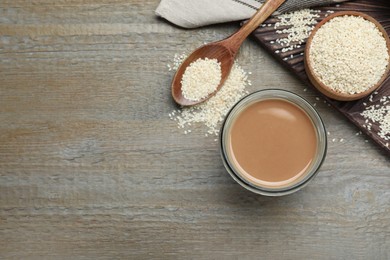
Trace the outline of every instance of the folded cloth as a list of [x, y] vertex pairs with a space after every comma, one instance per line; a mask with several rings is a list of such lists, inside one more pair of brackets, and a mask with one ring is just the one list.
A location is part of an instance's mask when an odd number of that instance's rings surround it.
[[[212, 24], [235, 21], [247, 19], [251, 17], [264, 1], [265, 0], [162, 0], [156, 10], [156, 15], [161, 17], [181, 27], [188, 28], [194, 28]], [[286, 12], [309, 7], [329, 4], [346, 1], [348, 0], [288, 0], [278, 8], [275, 14]]]

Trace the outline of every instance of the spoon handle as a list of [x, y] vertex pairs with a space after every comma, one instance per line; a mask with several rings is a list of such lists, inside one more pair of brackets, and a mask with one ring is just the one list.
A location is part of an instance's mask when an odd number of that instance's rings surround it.
[[270, 16], [279, 6], [283, 4], [286, 0], [266, 0], [262, 5], [255, 14], [251, 17], [249, 21], [242, 26], [240, 30], [239, 30], [227, 39], [226, 39], [230, 48], [234, 53], [238, 50], [242, 43], [253, 30], [254, 30]]

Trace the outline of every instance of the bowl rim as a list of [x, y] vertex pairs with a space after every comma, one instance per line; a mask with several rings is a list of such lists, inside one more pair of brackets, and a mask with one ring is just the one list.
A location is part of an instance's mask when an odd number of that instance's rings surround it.
[[321, 27], [323, 25], [332, 19], [339, 16], [358, 16], [363, 18], [375, 24], [377, 28], [381, 31], [385, 39], [389, 56], [390, 56], [390, 40], [388, 35], [386, 31], [382, 25], [374, 18], [367, 14], [361, 12], [353, 11], [341, 11], [330, 15], [318, 23], [312, 31], [306, 43], [304, 57], [304, 66], [308, 77], [310, 81], [314, 86], [318, 90], [323, 94], [330, 98], [340, 101], [351, 101], [360, 99], [367, 96], [376, 90], [380, 88], [387, 77], [389, 73], [390, 69], [390, 58], [385, 71], [383, 75], [379, 81], [374, 85], [366, 90], [365, 91], [353, 94], [338, 92], [327, 86], [316, 76], [313, 70], [310, 59], [310, 50], [312, 43], [312, 41], [317, 32]]

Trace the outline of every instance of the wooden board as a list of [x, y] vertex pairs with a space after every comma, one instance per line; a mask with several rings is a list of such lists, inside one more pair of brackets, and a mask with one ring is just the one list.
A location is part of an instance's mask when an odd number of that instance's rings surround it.
[[[364, 110], [366, 105], [380, 105], [380, 99], [386, 96], [390, 97], [390, 74], [384, 82], [376, 94], [357, 101], [349, 102], [341, 102], [330, 99], [323, 96], [334, 108], [340, 112], [372, 139], [390, 155], [390, 141], [385, 140], [379, 136], [379, 125], [373, 122], [370, 130], [366, 125], [366, 120], [361, 114]], [[277, 39], [285, 37], [285, 35], [277, 33], [273, 25], [280, 20], [276, 18], [270, 18], [265, 23], [271, 26], [259, 27], [253, 34], [254, 38], [268, 51], [277, 59], [308, 85], [314, 88], [314, 86], [310, 83], [304, 68], [303, 55], [305, 43], [301, 44], [301, 48], [296, 48], [290, 51], [282, 52], [281, 49], [287, 47], [274, 43]], [[314, 9], [322, 11], [318, 13], [320, 16], [317, 20], [318, 23], [327, 16], [330, 12], [349, 11], [357, 11], [366, 13], [378, 20], [390, 35], [390, 2], [385, 0], [375, 1], [360, 1], [348, 2], [332, 6], [328, 6]]]

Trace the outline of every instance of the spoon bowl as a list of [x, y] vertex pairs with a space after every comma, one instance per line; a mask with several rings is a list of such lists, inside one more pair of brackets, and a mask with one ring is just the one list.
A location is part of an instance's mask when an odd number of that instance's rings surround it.
[[[214, 95], [221, 88], [228, 77], [234, 62], [235, 57], [242, 43], [253, 30], [254, 30], [272, 14], [280, 5], [287, 0], [267, 0], [251, 18], [248, 22], [243, 25], [238, 31], [226, 39], [216, 42], [207, 44], [197, 49], [188, 56], [179, 67], [172, 81], [172, 96], [176, 103], [183, 106], [189, 106], [198, 104], [205, 101]], [[213, 59], [217, 59], [221, 64], [221, 80], [216, 89], [206, 97], [197, 101], [187, 99], [183, 94], [181, 81], [184, 73], [189, 65], [193, 62], [199, 59], [206, 59], [204, 58]]]
[[[207, 44], [197, 49], [188, 56], [181, 65], [178, 69], [174, 77], [172, 84], [172, 95], [176, 103], [177, 103], [183, 106], [188, 106], [195, 105], [202, 102], [206, 100], [215, 94], [222, 86], [228, 77], [231, 69], [234, 63], [235, 53], [232, 53], [232, 50], [227, 47], [222, 43], [218, 42]], [[187, 99], [183, 96], [181, 86], [181, 80], [186, 69], [191, 63], [199, 59], [204, 59], [206, 58], [213, 59], [217, 59], [221, 64], [221, 80], [218, 86], [215, 91], [199, 101], [195, 101]]]

